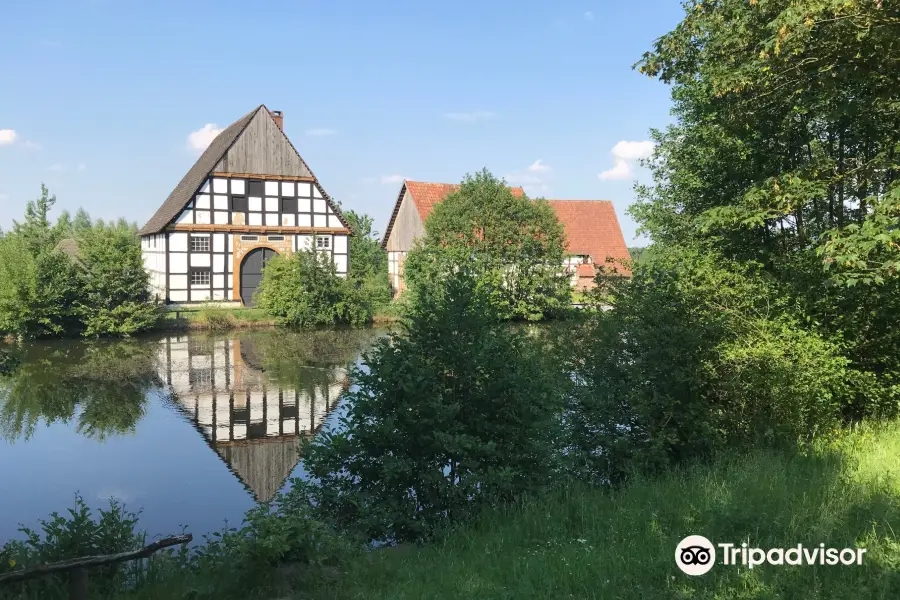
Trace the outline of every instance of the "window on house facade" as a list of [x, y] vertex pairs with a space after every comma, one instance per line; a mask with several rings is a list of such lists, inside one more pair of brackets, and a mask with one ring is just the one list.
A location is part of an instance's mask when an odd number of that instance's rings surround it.
[[240, 239], [242, 240], [240, 241], [258, 241], [258, 236], [248, 235], [242, 235]]
[[247, 198], [243, 196], [233, 196], [231, 200], [232, 203], [231, 210], [235, 212], [246, 212], [248, 208]]
[[330, 238], [326, 237], [316, 237], [316, 249], [330, 249]]
[[280, 202], [280, 208], [282, 213], [294, 214], [297, 213], [298, 207], [298, 202], [296, 198], [282, 198]]
[[260, 180], [250, 180], [247, 187], [248, 191], [247, 195], [255, 197], [263, 197], [265, 194], [265, 189], [264, 182]]
[[210, 252], [210, 236], [201, 236], [191, 235], [190, 240], [190, 248], [191, 252]]
[[285, 236], [268, 236], [267, 239], [268, 241], [273, 242], [277, 241], [280, 242], [285, 240]]
[[191, 274], [191, 286], [209, 286], [211, 281], [211, 273], [209, 269], [192, 269]]

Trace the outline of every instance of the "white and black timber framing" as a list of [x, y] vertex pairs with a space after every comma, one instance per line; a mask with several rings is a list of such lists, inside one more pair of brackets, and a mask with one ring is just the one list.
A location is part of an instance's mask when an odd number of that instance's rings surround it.
[[146, 267], [150, 274], [153, 293], [164, 302], [183, 304], [216, 301], [241, 301], [241, 267], [245, 258], [256, 248], [267, 248], [279, 255], [313, 247], [328, 254], [338, 275], [346, 276], [349, 270], [349, 226], [321, 185], [278, 126], [265, 106], [259, 106], [220, 133], [161, 207], [140, 232]]
[[259, 502], [268, 501], [280, 490], [300, 460], [299, 452], [304, 438], [310, 438], [318, 432], [350, 384], [347, 368], [337, 366], [298, 368], [295, 385], [280, 384], [268, 378], [253, 361], [254, 349], [250, 340], [193, 338], [186, 336], [172, 336], [161, 340], [158, 350], [160, 377], [171, 389], [175, 407], [189, 420], [208, 445]]

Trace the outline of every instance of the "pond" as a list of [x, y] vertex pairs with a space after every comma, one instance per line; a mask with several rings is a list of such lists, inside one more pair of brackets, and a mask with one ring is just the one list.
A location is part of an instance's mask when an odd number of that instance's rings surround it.
[[32, 343], [21, 349], [19, 369], [0, 379], [0, 546], [18, 534], [20, 524], [33, 528], [53, 511], [63, 513], [73, 505], [76, 492], [93, 508], [107, 507], [110, 497], [123, 501], [129, 510], [141, 510], [139, 527], [152, 535], [179, 534], [183, 527], [197, 539], [226, 525], [236, 526], [255, 502], [269, 500], [302, 470], [299, 449], [303, 440], [338, 418], [335, 410], [350, 385], [349, 368], [385, 331], [349, 330], [302, 332], [271, 330], [216, 335], [182, 334], [103, 342], [53, 341]]

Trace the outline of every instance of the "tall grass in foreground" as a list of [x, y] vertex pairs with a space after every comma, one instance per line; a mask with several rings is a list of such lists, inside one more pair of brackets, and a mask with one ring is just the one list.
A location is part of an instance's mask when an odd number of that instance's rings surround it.
[[[295, 597], [312, 599], [547, 598], [751, 600], [790, 599], [892, 599], [900, 596], [900, 423], [880, 427], [866, 426], [844, 433], [838, 440], [802, 455], [786, 452], [752, 452], [674, 471], [658, 478], [635, 481], [616, 491], [576, 486], [556, 488], [545, 497], [486, 512], [472, 524], [449, 532], [436, 542], [420, 547], [410, 545], [359, 553], [359, 545], [306, 517], [300, 496], [288, 494], [272, 514], [262, 508], [250, 512], [243, 528], [215, 536], [192, 557], [182, 552], [164, 552], [146, 562], [125, 567], [122, 572], [92, 575], [92, 598], [253, 600]], [[717, 564], [709, 574], [692, 578], [680, 573], [674, 562], [675, 545], [688, 534], [700, 534], [716, 542], [748, 543], [763, 548], [796, 546], [867, 547], [862, 566], [761, 566], [752, 570]], [[77, 554], [71, 543], [78, 541], [91, 552], [102, 553], [143, 543], [143, 535], [133, 532], [133, 514], [114, 510], [95, 522], [87, 513], [51, 519], [47, 538], [0, 549], [0, 559], [34, 564]], [[25, 588], [0, 585], [0, 599], [66, 599], [65, 580], [45, 580]], [[7, 564], [0, 564], [0, 573], [11, 569]]]
[[[408, 547], [372, 552], [336, 578], [309, 579], [297, 597], [406, 599], [419, 598], [666, 598], [727, 599], [900, 598], [900, 424], [882, 429], [860, 428], [806, 455], [760, 452], [738, 457], [724, 457], [710, 465], [675, 471], [658, 479], [637, 481], [616, 492], [576, 487], [558, 490], [549, 497], [487, 514], [475, 526], [459, 529], [434, 545], [420, 549]], [[868, 548], [862, 566], [762, 566], [752, 570], [718, 564], [706, 575], [692, 578], [679, 572], [674, 561], [676, 543], [689, 534], [702, 534], [714, 542], [748, 543], [757, 547], [819, 546]]]

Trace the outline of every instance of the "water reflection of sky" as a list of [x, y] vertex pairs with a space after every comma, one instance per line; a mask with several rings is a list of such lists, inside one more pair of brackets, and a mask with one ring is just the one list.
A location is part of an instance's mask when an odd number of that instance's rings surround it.
[[[228, 523], [236, 526], [255, 499], [269, 499], [292, 476], [303, 475], [297, 451], [300, 439], [337, 422], [337, 398], [349, 384], [345, 365], [358, 361], [360, 349], [371, 343], [373, 334], [340, 340], [341, 351], [330, 353], [332, 341], [325, 335], [278, 333], [278, 340], [258, 332], [247, 338], [171, 337], [140, 342], [153, 345], [157, 381], [143, 392], [146, 402], [132, 432], [90, 437], [78, 430], [85, 409], [79, 405], [72, 417], [47, 424], [43, 418], [29, 436], [0, 442], [0, 544], [17, 534], [18, 523], [34, 526], [55, 511], [62, 513], [73, 504], [76, 490], [92, 508], [104, 507], [111, 496], [124, 501], [130, 510], [141, 509], [140, 526], [152, 535], [179, 533], [184, 525], [197, 538]], [[51, 376], [51, 372], [37, 372], [35, 378]]]

